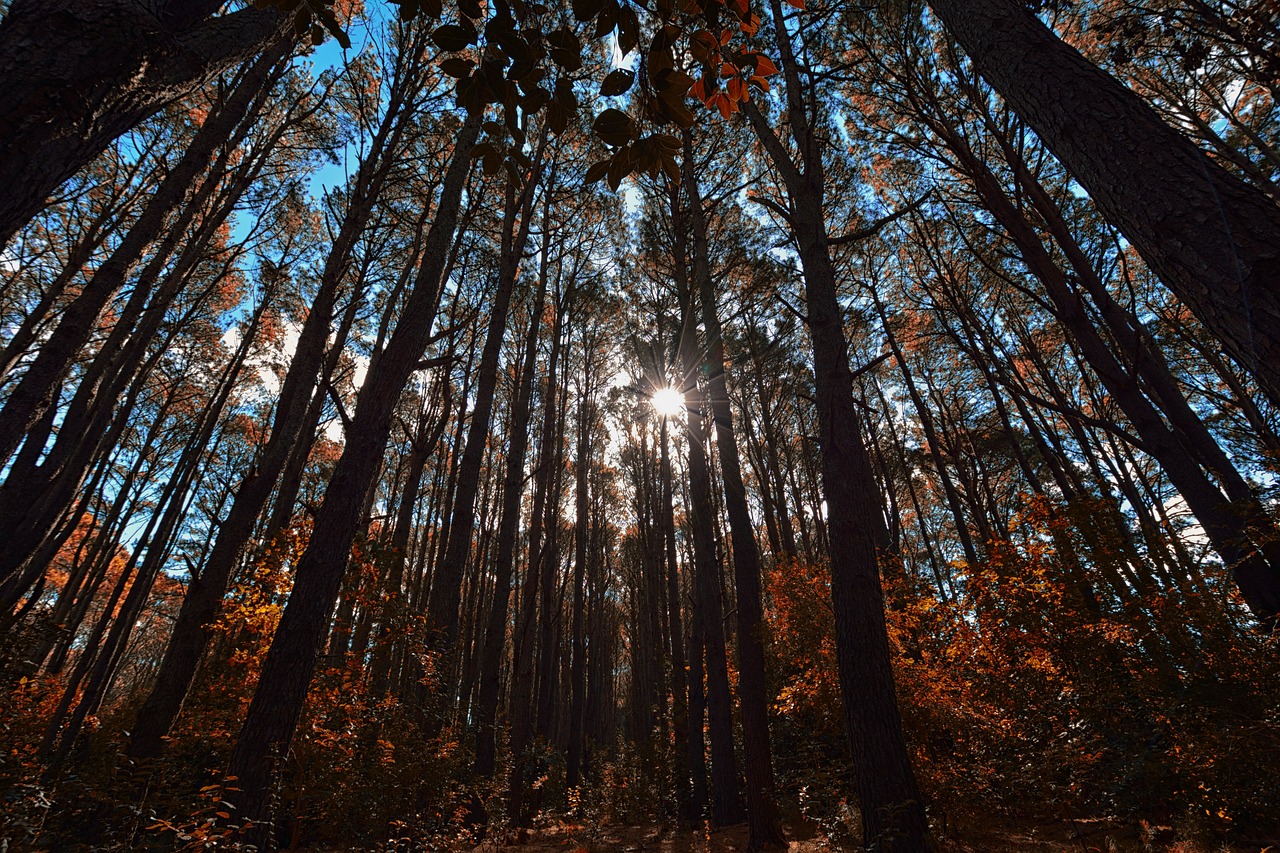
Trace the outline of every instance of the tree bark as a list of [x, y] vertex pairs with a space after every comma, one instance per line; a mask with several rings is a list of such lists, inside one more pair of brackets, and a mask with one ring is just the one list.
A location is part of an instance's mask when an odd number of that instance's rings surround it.
[[694, 162], [691, 133], [684, 132], [684, 181], [688, 196], [694, 260], [693, 273], [698, 292], [706, 343], [708, 389], [705, 397], [713, 420], [732, 548], [737, 607], [738, 689], [743, 731], [743, 749], [750, 851], [787, 844], [776, 803], [769, 729], [764, 637], [766, 629], [762, 604], [760, 559], [749, 510], [727, 386], [725, 349], [710, 267], [710, 251], [702, 198], [692, 167]]
[[863, 438], [859, 414], [854, 401], [843, 314], [823, 215], [825, 182], [821, 142], [786, 26], [780, 0], [769, 0], [785, 77], [790, 130], [803, 166], [798, 168], [780, 139], [754, 103], [743, 108], [771, 162], [779, 170], [791, 202], [789, 221], [803, 269], [808, 325], [812, 341], [822, 485], [827, 507], [826, 522], [838, 664], [846, 729], [851, 744], [865, 847], [913, 853], [932, 848], [926, 815], [905, 742], [895, 689], [878, 562], [888, 538], [878, 488]]
[[678, 202], [679, 186], [672, 187], [673, 215], [676, 231], [675, 280], [681, 315], [677, 346], [678, 386], [685, 400], [691, 525], [694, 548], [695, 590], [701, 614], [707, 681], [707, 705], [711, 759], [712, 820], [718, 826], [740, 823], [745, 816], [740, 795], [734, 744], [732, 701], [727, 665], [727, 646], [725, 635], [710, 467], [706, 447], [704, 420], [707, 412], [706, 395], [697, 383], [700, 370], [693, 296], [688, 279], [684, 211]]
[[478, 135], [480, 114], [470, 115], [461, 129], [445, 175], [434, 221], [421, 259], [424, 270], [403, 309], [387, 347], [372, 359], [345, 447], [316, 516], [314, 531], [296, 571], [297, 580], [284, 610], [230, 762], [229, 775], [235, 775], [242, 790], [235, 805], [241, 816], [255, 822], [254, 837], [264, 839], [261, 828], [268, 819], [275, 765], [286, 758], [337, 597], [370, 484], [379, 469], [396, 404], [425, 347], [437, 311], [444, 268], [457, 223], [462, 193], [471, 164], [470, 151]]
[[6, 245], [15, 233], [44, 207], [50, 194], [118, 137], [170, 103], [200, 88], [224, 71], [249, 58], [292, 27], [291, 17], [274, 8], [250, 8], [211, 18], [220, 4], [209, 2], [140, 3], [127, 0], [15, 0], [0, 26], [0, 246]]
[[[532, 391], [537, 359], [538, 338], [547, 288], [547, 262], [549, 248], [544, 241], [538, 290], [530, 308], [529, 326], [525, 338], [525, 356], [519, 375], [510, 418], [507, 466], [503, 487], [502, 504], [494, 556], [495, 590], [484, 633], [477, 705], [475, 771], [482, 778], [493, 777], [496, 761], [496, 744], [495, 727], [500, 696], [499, 683], [502, 655], [506, 642], [509, 605], [529, 435]], [[548, 216], [544, 209], [544, 235], [548, 234]]]
[[1280, 285], [1280, 209], [1262, 192], [1224, 169], [1163, 120], [1144, 100], [1061, 40], [1018, 0], [930, 0], [930, 6], [990, 83], [1087, 190], [1104, 215], [1126, 236], [1150, 267], [1250, 373], [1274, 404], [1280, 401]]

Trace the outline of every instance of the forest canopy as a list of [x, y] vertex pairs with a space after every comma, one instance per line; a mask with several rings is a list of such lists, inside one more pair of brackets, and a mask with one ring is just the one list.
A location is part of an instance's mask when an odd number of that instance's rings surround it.
[[0, 850], [23, 850], [768, 850], [1264, 850], [1280, 840], [1280, 6], [1272, 0], [366, 0], [7, 0], [0, 8]]

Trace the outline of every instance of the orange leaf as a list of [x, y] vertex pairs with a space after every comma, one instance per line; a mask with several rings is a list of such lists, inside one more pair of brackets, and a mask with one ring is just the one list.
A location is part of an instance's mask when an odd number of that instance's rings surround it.
[[735, 111], [735, 106], [723, 92], [716, 92], [709, 101], [707, 105], [716, 107], [719, 111], [724, 119], [728, 119]]
[[765, 77], [778, 73], [778, 68], [769, 57], [763, 54], [756, 54], [756, 76]]
[[804, 0], [785, 0], [789, 5], [801, 11], [805, 11], [805, 5]]
[[720, 72], [721, 77], [728, 78], [737, 76], [738, 70], [736, 66], [729, 62], [725, 62], [721, 65]]

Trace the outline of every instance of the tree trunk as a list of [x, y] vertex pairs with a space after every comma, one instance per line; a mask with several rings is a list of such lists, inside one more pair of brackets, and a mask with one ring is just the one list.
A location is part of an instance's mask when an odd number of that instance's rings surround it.
[[437, 650], [450, 653], [458, 632], [463, 573], [473, 549], [472, 537], [476, 516], [476, 500], [481, 480], [480, 473], [489, 437], [490, 424], [499, 371], [499, 363], [513, 294], [531, 223], [530, 211], [534, 188], [539, 180], [540, 167], [536, 167], [519, 193], [513, 180], [508, 180], [502, 230], [499, 278], [489, 312], [488, 328], [479, 366], [475, 402], [471, 415], [469, 430], [458, 473], [458, 490], [454, 500], [449, 536], [444, 558], [433, 579], [428, 608], [431, 630], [437, 632]]
[[878, 561], [888, 539], [878, 489], [863, 438], [852, 390], [852, 378], [837, 283], [823, 216], [824, 177], [821, 145], [806, 98], [799, 65], [786, 31], [780, 0], [769, 0], [785, 76], [790, 129], [804, 167], [799, 169], [765, 118], [752, 103], [743, 108], [772, 163], [781, 172], [791, 203], [790, 222], [802, 265], [812, 343], [822, 482], [827, 508], [827, 532], [838, 663], [846, 729], [850, 741], [866, 848], [908, 853], [927, 850], [932, 846], [925, 811], [904, 739], [895, 690]]
[[1167, 123], [1143, 100], [1059, 38], [1017, 0], [929, 0], [933, 9], [985, 77], [1085, 188], [1106, 217], [1117, 226], [1155, 272], [1248, 371], [1275, 404], [1280, 401], [1280, 291], [1280, 209], [1261, 191], [1228, 172]]
[[44, 207], [49, 196], [118, 137], [170, 103], [199, 89], [224, 71], [248, 59], [292, 28], [292, 18], [276, 8], [250, 8], [210, 18], [221, 3], [139, 3], [126, 0], [15, 0], [0, 23], [0, 200], [0, 246], [6, 245], [16, 232]]
[[758, 850], [768, 846], [786, 847], [787, 841], [780, 820], [775, 795], [768, 715], [768, 698], [765, 668], [765, 626], [762, 601], [760, 560], [743, 479], [726, 378], [726, 356], [709, 261], [710, 254], [702, 198], [692, 168], [694, 160], [691, 133], [684, 132], [684, 182], [687, 190], [694, 253], [694, 278], [698, 288], [702, 320], [706, 336], [708, 388], [707, 399], [713, 421], [730, 532], [737, 599], [738, 690], [742, 718], [747, 814], [749, 821], [749, 850]]
[[[443, 272], [456, 227], [462, 193], [471, 164], [470, 151], [479, 133], [480, 114], [469, 116], [461, 130], [443, 182], [436, 215], [422, 256], [423, 273], [405, 304], [386, 349], [377, 354], [370, 365], [344, 449], [317, 515], [311, 539], [297, 567], [297, 578], [269, 650], [246, 719], [230, 761], [230, 775], [235, 775], [242, 790], [235, 804], [241, 816], [262, 827], [268, 819], [275, 766], [286, 758], [332, 613], [371, 481], [379, 470], [396, 403], [424, 350], [438, 306]], [[260, 828], [253, 833], [260, 840], [266, 837]]]
[[[529, 325], [525, 338], [525, 354], [518, 381], [510, 419], [507, 463], [494, 559], [495, 590], [484, 632], [476, 713], [476, 738], [475, 773], [482, 778], [493, 777], [496, 761], [496, 743], [495, 728], [500, 696], [499, 680], [503, 650], [506, 644], [509, 605], [529, 434], [532, 391], [537, 360], [538, 338], [547, 288], [547, 261], [550, 247], [543, 245], [541, 253], [541, 269], [538, 289], [530, 309]], [[544, 209], [544, 235], [548, 233], [549, 217]]]
[[[585, 680], [585, 647], [586, 563], [588, 558], [589, 510], [588, 477], [591, 461], [591, 420], [593, 416], [590, 353], [584, 342], [585, 378], [581, 388], [578, 412], [575, 483], [575, 540], [571, 624], [571, 636], [569, 739], [566, 763], [566, 786], [576, 788], [580, 783], [584, 744]], [[656, 653], [656, 643], [651, 651]]]
[[681, 313], [677, 363], [680, 377], [679, 386], [686, 403], [690, 516], [695, 557], [695, 586], [701, 617], [707, 679], [707, 705], [711, 754], [712, 819], [717, 826], [739, 824], [745, 817], [740, 796], [734, 743], [732, 699], [728, 676], [727, 655], [720, 581], [710, 467], [707, 455], [704, 422], [707, 410], [705, 393], [698, 387], [699, 363], [693, 297], [687, 277], [683, 213], [676, 198], [680, 188], [673, 187], [673, 199], [677, 236], [675, 278]]

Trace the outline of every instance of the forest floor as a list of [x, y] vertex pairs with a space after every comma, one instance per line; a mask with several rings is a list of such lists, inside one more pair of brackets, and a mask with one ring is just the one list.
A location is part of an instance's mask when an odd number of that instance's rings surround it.
[[[1147, 828], [1102, 820], [1046, 820], [1013, 827], [994, 824], [961, 832], [962, 838], [942, 838], [938, 848], [945, 853], [1137, 853], [1164, 851], [1168, 853], [1267, 853], [1274, 848], [1261, 844], [1241, 844], [1225, 845], [1176, 840], [1168, 827]], [[745, 825], [712, 830], [684, 830], [666, 826], [592, 826], [578, 825], [535, 830], [501, 844], [490, 841], [474, 849], [471, 853], [488, 853], [506, 849], [540, 853], [727, 853], [747, 850], [747, 829]], [[856, 849], [833, 844], [807, 826], [788, 826], [789, 853], [835, 853]]]

